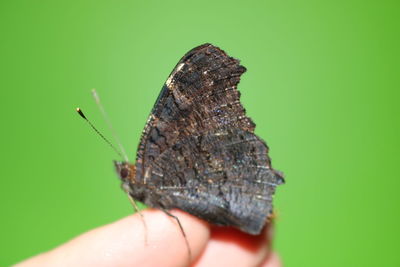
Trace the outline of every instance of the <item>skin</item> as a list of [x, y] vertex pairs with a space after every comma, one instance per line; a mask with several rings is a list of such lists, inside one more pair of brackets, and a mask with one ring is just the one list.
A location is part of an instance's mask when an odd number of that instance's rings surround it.
[[149, 209], [142, 211], [148, 230], [145, 230], [142, 218], [137, 213], [110, 224], [91, 230], [52, 250], [31, 258], [16, 265], [20, 267], [43, 266], [144, 266], [172, 266], [177, 267], [181, 266], [210, 267], [217, 266], [280, 267], [281, 263], [276, 253], [271, 251], [271, 225], [267, 225], [266, 229], [260, 236], [251, 236], [232, 228], [211, 226], [205, 222], [195, 217], [181, 211], [175, 210], [170, 213], [178, 217], [185, 231], [191, 250], [191, 259], [189, 256], [185, 241], [175, 220], [158, 210]]

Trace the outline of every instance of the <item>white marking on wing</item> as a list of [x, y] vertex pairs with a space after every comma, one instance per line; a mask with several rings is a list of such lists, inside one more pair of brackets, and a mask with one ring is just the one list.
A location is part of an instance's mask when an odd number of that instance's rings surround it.
[[179, 64], [173, 72], [168, 78], [166, 82], [167, 87], [169, 87], [172, 82], [173, 77], [177, 74], [176, 73], [180, 71], [184, 65], [184, 63], [180, 63], [182, 64]]

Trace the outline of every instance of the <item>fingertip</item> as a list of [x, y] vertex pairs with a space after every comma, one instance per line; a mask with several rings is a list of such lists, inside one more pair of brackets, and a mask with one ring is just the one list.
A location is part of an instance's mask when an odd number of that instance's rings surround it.
[[210, 240], [205, 250], [195, 265], [196, 267], [205, 266], [209, 267], [214, 266], [257, 266], [264, 261], [270, 251], [267, 229], [264, 230], [261, 234], [256, 236], [247, 234], [233, 228], [227, 227], [212, 227], [212, 230]]

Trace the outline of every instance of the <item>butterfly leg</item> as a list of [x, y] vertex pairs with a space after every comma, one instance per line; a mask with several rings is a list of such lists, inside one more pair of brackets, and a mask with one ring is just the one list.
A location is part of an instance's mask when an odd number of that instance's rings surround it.
[[144, 236], [144, 240], [146, 247], [148, 244], [148, 230], [147, 225], [145, 221], [144, 215], [142, 213], [139, 209], [135, 201], [130, 194], [127, 194], [129, 199], [131, 203], [134, 208], [135, 212], [139, 213], [140, 216], [143, 223], [144, 229], [145, 231]]
[[187, 237], [185, 232], [179, 220], [179, 218], [172, 214], [167, 210], [164, 210], [163, 208], [164, 213], [166, 213], [166, 214], [174, 219], [175, 219], [179, 226], [181, 232], [184, 238], [186, 246], [187, 247], [189, 260], [192, 258], [191, 255], [191, 251]]

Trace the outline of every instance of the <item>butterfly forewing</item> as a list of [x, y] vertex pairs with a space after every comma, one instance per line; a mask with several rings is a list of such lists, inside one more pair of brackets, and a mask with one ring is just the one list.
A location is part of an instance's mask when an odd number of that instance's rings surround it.
[[240, 96], [237, 86], [240, 80], [240, 76], [246, 69], [240, 65], [238, 60], [230, 57], [223, 51], [213, 45], [205, 44], [190, 51], [181, 59], [165, 83], [152, 111], [141, 138], [137, 156], [137, 173], [139, 177], [144, 175], [144, 170], [151, 165], [155, 158], [159, 156], [166, 148], [174, 144], [180, 139], [193, 135], [200, 135], [210, 130], [227, 126], [253, 131], [255, 124], [245, 115], [245, 111], [239, 100]]

